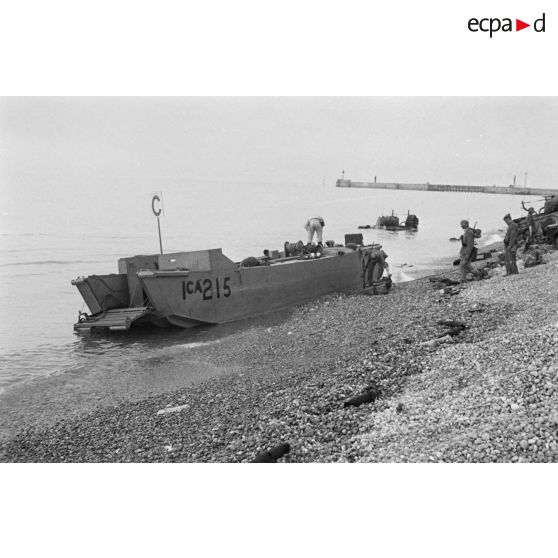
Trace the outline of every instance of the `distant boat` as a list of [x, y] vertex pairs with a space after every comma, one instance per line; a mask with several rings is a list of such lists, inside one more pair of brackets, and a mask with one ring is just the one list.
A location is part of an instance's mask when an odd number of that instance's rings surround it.
[[382, 280], [385, 260], [380, 244], [363, 246], [345, 246], [325, 247], [321, 253], [287, 257], [280, 253], [278, 258], [267, 259], [254, 267], [244, 267], [225, 256], [220, 249], [141, 256], [119, 259], [119, 274], [97, 275], [75, 279], [71, 282], [78, 288], [92, 314], [80, 314], [80, 319], [74, 326], [74, 331], [107, 330], [126, 330], [133, 326], [151, 323], [160, 326], [176, 326], [188, 328], [206, 324], [219, 324], [251, 317], [305, 302], [332, 292], [354, 293], [375, 291], [381, 283], [391, 285], [391, 280]]
[[402, 230], [409, 230], [414, 231], [418, 230], [419, 218], [415, 215], [408, 213], [404, 222], [400, 223], [399, 217], [392, 211], [392, 214], [387, 216], [382, 215], [377, 219], [376, 228], [382, 228], [382, 229], [395, 231]]

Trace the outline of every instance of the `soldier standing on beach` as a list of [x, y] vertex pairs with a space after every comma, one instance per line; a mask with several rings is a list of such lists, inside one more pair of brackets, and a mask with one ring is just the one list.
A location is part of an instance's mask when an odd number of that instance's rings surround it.
[[525, 245], [524, 249], [526, 252], [530, 245], [534, 243], [537, 232], [534, 216], [535, 211], [534, 208], [530, 207], [528, 213], [526, 220], [527, 227], [528, 231], [528, 237]]
[[505, 248], [505, 258], [506, 276], [513, 274], [518, 274], [518, 270], [516, 262], [516, 257], [518, 245], [518, 226], [512, 219], [510, 214], [506, 214], [503, 218], [508, 227], [503, 243]]
[[483, 275], [472, 267], [471, 263], [474, 259], [475, 248], [474, 243], [475, 234], [473, 229], [469, 227], [469, 220], [462, 220], [460, 224], [465, 233], [461, 236], [462, 246], [460, 252], [460, 262], [461, 282], [463, 283], [467, 281], [467, 273], [472, 273], [475, 277], [479, 278]]

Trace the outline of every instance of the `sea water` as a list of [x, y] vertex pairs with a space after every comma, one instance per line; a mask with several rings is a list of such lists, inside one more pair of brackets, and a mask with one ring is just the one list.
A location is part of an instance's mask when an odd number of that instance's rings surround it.
[[[89, 311], [71, 280], [83, 275], [117, 273], [117, 260], [121, 257], [159, 252], [157, 221], [151, 210], [153, 190], [162, 190], [164, 213], [160, 219], [163, 250], [167, 252], [219, 248], [235, 262], [249, 256], [261, 256], [264, 249], [281, 250], [285, 241], [306, 241], [305, 220], [320, 215], [325, 219], [324, 239], [343, 243], [345, 233], [362, 233], [365, 243], [380, 243], [387, 254], [391, 272], [396, 283], [419, 277], [444, 260], [457, 256], [461, 244], [448, 240], [461, 235], [459, 221], [465, 217], [484, 232], [479, 245], [501, 239], [505, 225], [501, 217], [510, 211], [514, 217], [524, 215], [518, 196], [336, 188], [334, 183], [318, 181], [314, 184], [262, 183], [189, 183], [167, 180], [162, 185], [140, 184], [134, 189], [82, 184], [73, 191], [58, 191], [55, 184], [30, 186], [4, 204], [0, 233], [0, 390], [41, 377], [64, 374], [94, 374], [99, 371], [126, 374], [138, 369], [146, 359], [179, 352], [192, 343], [208, 342], [233, 331], [235, 326], [181, 330], [142, 329], [103, 335], [73, 333], [79, 310]], [[359, 225], [375, 225], [377, 218], [393, 211], [403, 220], [408, 211], [419, 216], [418, 232], [359, 229]], [[398, 296], [396, 286], [389, 296]]]

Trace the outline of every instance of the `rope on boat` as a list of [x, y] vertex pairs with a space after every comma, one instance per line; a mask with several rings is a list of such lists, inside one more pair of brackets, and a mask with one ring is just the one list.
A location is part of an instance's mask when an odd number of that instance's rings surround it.
[[300, 239], [297, 243], [292, 243], [287, 241], [284, 245], [285, 257], [298, 256], [302, 256], [310, 254], [314, 254], [319, 258], [323, 253], [323, 246], [319, 244], [315, 245], [310, 243], [305, 245]]
[[78, 310], [78, 323], [86, 322], [89, 317], [89, 314], [83, 311], [85, 306], [85, 300], [82, 304], [81, 309]]
[[298, 255], [303, 255], [304, 245], [300, 239], [297, 243], [293, 243], [286, 241], [284, 245], [285, 257], [288, 257]]
[[133, 301], [136, 290], [138, 288], [139, 284], [140, 283], [136, 283], [136, 284], [134, 287], [134, 289], [129, 299], [129, 307], [127, 308], [132, 308], [132, 301]]

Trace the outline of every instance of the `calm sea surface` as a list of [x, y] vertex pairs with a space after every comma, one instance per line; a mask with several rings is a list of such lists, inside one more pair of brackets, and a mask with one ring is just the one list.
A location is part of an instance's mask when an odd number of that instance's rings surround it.
[[[119, 257], [158, 252], [157, 224], [149, 206], [153, 190], [139, 186], [136, 193], [120, 192], [118, 188], [108, 192], [85, 188], [73, 196], [57, 194], [55, 187], [46, 192], [37, 187], [35, 192], [24, 192], [5, 205], [0, 232], [0, 298], [2, 309], [0, 320], [0, 390], [40, 377], [69, 373], [94, 374], [99, 371], [130, 375], [148, 358], [176, 352], [189, 344], [207, 341], [231, 331], [231, 327], [194, 330], [142, 330], [110, 335], [75, 335], [72, 328], [80, 309], [87, 310], [77, 290], [69, 281], [81, 275], [115, 273]], [[459, 245], [448, 240], [460, 234], [459, 220], [466, 217], [484, 231], [480, 245], [502, 238], [503, 214], [522, 215], [519, 196], [379, 191], [360, 189], [340, 189], [331, 184], [300, 185], [290, 184], [204, 184], [186, 186], [169, 182], [162, 186], [165, 213], [161, 223], [164, 252], [221, 247], [232, 260], [261, 255], [263, 248], [280, 249], [285, 241], [306, 240], [303, 224], [308, 217], [322, 214], [326, 223], [324, 238], [343, 242], [344, 234], [362, 232], [367, 243], [380, 242], [387, 253], [395, 282], [405, 281], [425, 273], [432, 264], [457, 254]], [[390, 214], [392, 210], [403, 217], [409, 210], [420, 218], [418, 233], [359, 230], [358, 225], [374, 225], [379, 214]]]

